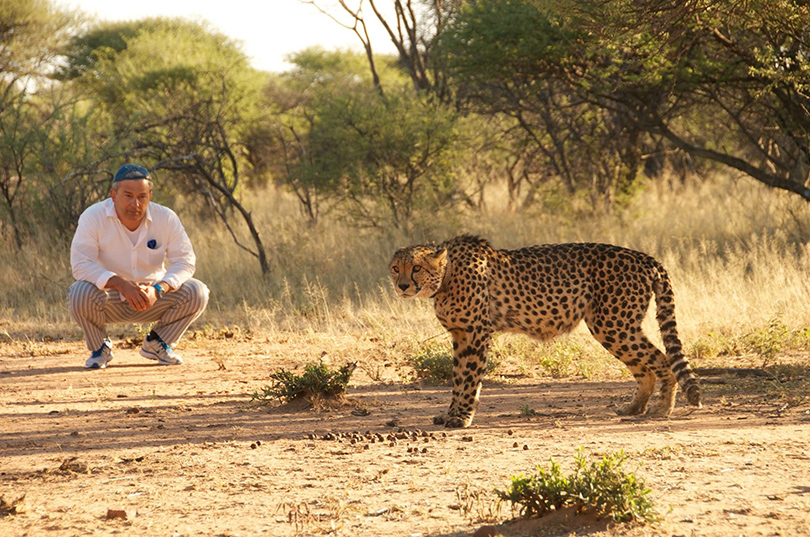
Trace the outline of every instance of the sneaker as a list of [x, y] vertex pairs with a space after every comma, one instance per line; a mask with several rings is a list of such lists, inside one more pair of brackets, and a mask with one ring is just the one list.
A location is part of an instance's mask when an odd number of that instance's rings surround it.
[[88, 369], [102, 369], [106, 368], [108, 363], [113, 360], [113, 355], [110, 340], [105, 340], [100, 348], [92, 353], [91, 355], [87, 360], [85, 366]]
[[179, 365], [183, 363], [182, 357], [174, 353], [170, 346], [163, 341], [156, 332], [152, 331], [145, 337], [140, 353], [144, 357], [153, 360], [157, 360], [160, 365]]

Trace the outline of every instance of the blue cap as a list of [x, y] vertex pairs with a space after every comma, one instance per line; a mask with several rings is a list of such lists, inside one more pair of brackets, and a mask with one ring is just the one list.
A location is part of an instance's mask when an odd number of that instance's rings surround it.
[[143, 179], [152, 180], [149, 171], [145, 168], [141, 166], [133, 164], [125, 164], [118, 169], [113, 179], [113, 183], [120, 181], [134, 179]]

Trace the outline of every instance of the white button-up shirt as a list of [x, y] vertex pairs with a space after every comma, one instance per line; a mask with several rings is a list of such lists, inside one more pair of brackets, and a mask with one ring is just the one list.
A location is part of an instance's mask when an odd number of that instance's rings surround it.
[[194, 274], [196, 258], [191, 243], [177, 214], [169, 208], [149, 202], [144, 220], [138, 230], [134, 246], [124, 226], [118, 218], [112, 199], [108, 198], [87, 208], [80, 217], [71, 246], [71, 265], [74, 278], [94, 283], [99, 289], [104, 289], [109, 279], [115, 275], [136, 283], [151, 284], [163, 281], [176, 290]]

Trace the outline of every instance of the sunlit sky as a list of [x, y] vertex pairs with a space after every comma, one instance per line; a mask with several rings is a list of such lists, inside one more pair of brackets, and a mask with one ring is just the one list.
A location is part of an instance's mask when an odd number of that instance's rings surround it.
[[[295, 0], [119, 0], [55, 0], [56, 5], [69, 8], [76, 8], [101, 20], [118, 21], [136, 20], [156, 16], [178, 16], [195, 20], [205, 19], [215, 28], [241, 43], [244, 51], [250, 58], [254, 67], [267, 71], [283, 71], [291, 66], [284, 61], [286, 55], [318, 44], [329, 50], [339, 48], [344, 49], [363, 50], [359, 40], [351, 30], [342, 27], [311, 5], [307, 5]], [[373, 13], [369, 10], [366, 16], [375, 50], [382, 52], [391, 52], [392, 48], [380, 25], [372, 25]], [[335, 0], [321, 0], [317, 3], [334, 15], [343, 14]]]

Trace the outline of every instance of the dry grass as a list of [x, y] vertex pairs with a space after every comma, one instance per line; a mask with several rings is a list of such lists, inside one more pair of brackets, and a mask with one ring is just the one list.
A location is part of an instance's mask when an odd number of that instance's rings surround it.
[[[263, 278], [255, 259], [236, 246], [220, 225], [203, 221], [182, 205], [177, 208], [186, 223], [198, 256], [198, 277], [212, 288], [212, 302], [196, 329], [212, 332], [231, 326], [253, 334], [304, 333], [363, 333], [385, 342], [407, 340], [414, 349], [431, 338], [445, 338], [428, 301], [402, 301], [394, 297], [387, 280], [387, 263], [393, 250], [408, 243], [444, 239], [462, 231], [484, 235], [497, 247], [508, 248], [546, 242], [603, 241], [643, 250], [659, 258], [671, 273], [677, 296], [677, 314], [682, 337], [693, 358], [711, 358], [728, 351], [758, 353], [752, 341], [775, 339], [780, 349], [806, 345], [808, 337], [799, 337], [810, 316], [810, 292], [806, 276], [810, 268], [810, 218], [802, 201], [752, 182], [718, 179], [688, 186], [652, 185], [620, 215], [585, 216], [536, 213], [509, 213], [492, 208], [488, 214], [422, 223], [412, 237], [393, 230], [357, 230], [329, 217], [313, 227], [303, 221], [292, 198], [273, 190], [253, 194], [251, 208], [272, 261], [272, 275]], [[64, 308], [64, 293], [71, 281], [66, 245], [44, 241], [30, 243], [19, 253], [7, 245], [0, 261], [0, 283], [5, 291], [0, 307], [0, 339], [81, 338]], [[523, 355], [539, 354], [528, 366], [543, 361], [553, 374], [591, 375], [600, 368], [601, 358], [589, 366], [571, 366], [578, 354], [600, 356], [601, 349], [591, 345], [585, 332], [578, 331], [563, 346], [549, 347], [532, 342], [496, 344], [496, 350], [518, 345]]]

